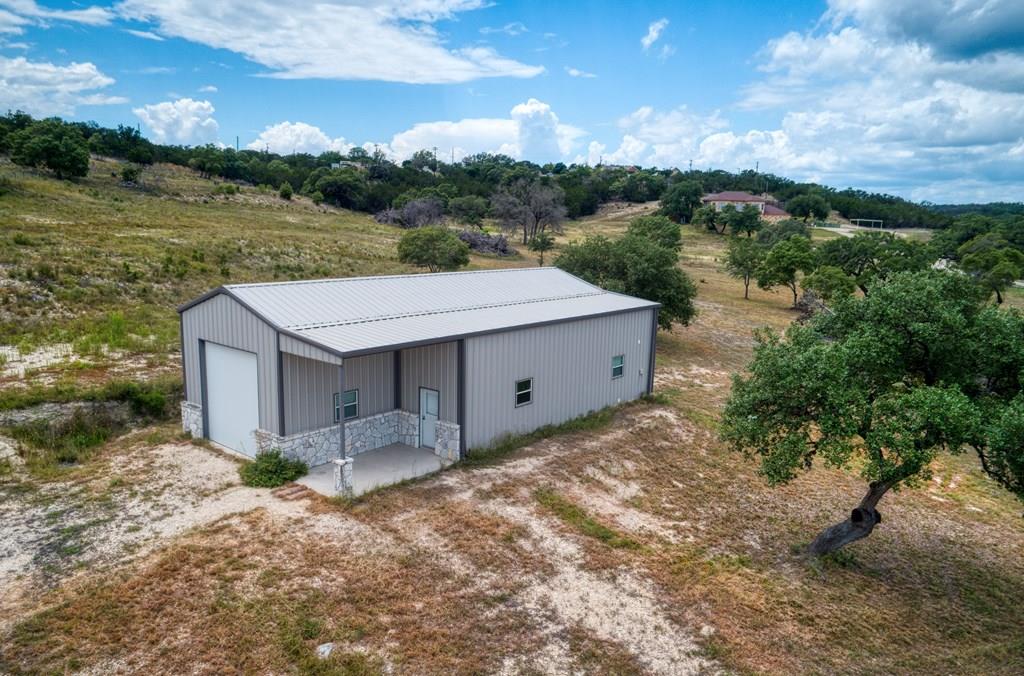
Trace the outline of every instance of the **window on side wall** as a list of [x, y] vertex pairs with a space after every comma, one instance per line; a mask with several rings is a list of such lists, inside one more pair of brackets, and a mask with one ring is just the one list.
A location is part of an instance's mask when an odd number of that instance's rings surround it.
[[533, 379], [529, 378], [527, 379], [519, 380], [515, 382], [515, 406], [518, 407], [527, 405], [532, 403]]
[[340, 397], [338, 393], [334, 393], [334, 421], [339, 422], [343, 412], [345, 420], [353, 419], [358, 417], [358, 389], [344, 391], [344, 398]]
[[614, 379], [622, 377], [624, 373], [624, 355], [612, 356], [612, 378]]

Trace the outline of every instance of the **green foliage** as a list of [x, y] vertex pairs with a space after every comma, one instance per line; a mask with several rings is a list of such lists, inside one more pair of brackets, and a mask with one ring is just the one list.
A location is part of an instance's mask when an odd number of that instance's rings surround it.
[[305, 475], [308, 471], [308, 467], [304, 462], [284, 457], [280, 450], [274, 449], [266, 452], [258, 453], [252, 461], [246, 462], [239, 467], [239, 474], [243, 483], [248, 486], [271, 488], [279, 486], [295, 480]]
[[757, 241], [761, 244], [769, 248], [773, 246], [778, 242], [791, 237], [802, 237], [810, 240], [811, 235], [810, 230], [806, 223], [792, 219], [784, 220], [766, 224], [757, 232]]
[[720, 234], [724, 233], [727, 224], [714, 204], [709, 204], [696, 209], [693, 215], [693, 223], [699, 225], [704, 225], [709, 230]]
[[123, 183], [137, 183], [141, 175], [141, 166], [130, 164], [126, 164], [121, 168], [120, 177]]
[[453, 218], [458, 222], [467, 225], [477, 227], [481, 227], [488, 210], [488, 203], [485, 198], [475, 195], [469, 195], [467, 196], [451, 198], [448, 204], [449, 210]]
[[737, 210], [732, 205], [728, 205], [722, 212], [722, 219], [726, 225], [730, 228], [730, 232], [734, 235], [738, 235], [745, 234], [749, 237], [758, 232], [762, 226], [760, 210], [755, 206], [751, 204], [747, 204], [741, 209]]
[[33, 472], [42, 472], [52, 470], [60, 465], [77, 464], [88, 460], [97, 448], [123, 429], [123, 424], [115, 420], [103, 409], [98, 407], [88, 411], [79, 407], [67, 418], [53, 420], [41, 419], [8, 428], [7, 433], [26, 447], [26, 463]]
[[59, 179], [85, 176], [88, 172], [89, 164], [89, 150], [87, 142], [77, 127], [67, 124], [56, 118], [50, 118], [33, 123], [25, 128], [10, 135], [7, 141], [10, 147], [11, 160], [16, 164], [33, 167], [42, 167], [52, 171]]
[[812, 217], [818, 220], [825, 220], [830, 215], [831, 207], [826, 199], [819, 194], [809, 193], [795, 197], [786, 202], [786, 210], [793, 216], [797, 218], [801, 218], [806, 222]]
[[735, 449], [761, 457], [761, 473], [772, 483], [785, 483], [812, 466], [816, 457], [833, 467], [858, 466], [863, 477], [885, 489], [914, 484], [927, 477], [931, 461], [941, 450], [959, 454], [968, 444], [980, 455], [985, 472], [1024, 500], [1024, 457], [1019, 434], [1024, 428], [1024, 399], [1020, 393], [1024, 371], [1024, 319], [1019, 313], [984, 307], [972, 282], [964, 276], [932, 271], [897, 274], [873, 287], [869, 297], [843, 297], [832, 307], [834, 312], [815, 316], [808, 325], [792, 325], [783, 337], [767, 332], [760, 333], [748, 376], [736, 376], [723, 419], [723, 438]]
[[835, 266], [821, 265], [803, 279], [803, 286], [817, 294], [825, 303], [830, 303], [832, 300], [848, 296], [854, 292], [856, 285], [854, 278], [847, 274], [841, 269]]
[[933, 254], [925, 244], [898, 237], [892, 233], [874, 232], [862, 232], [848, 238], [842, 237], [827, 241], [818, 248], [819, 264], [837, 267], [852, 278], [864, 294], [869, 293], [871, 285], [878, 281], [884, 281], [897, 272], [913, 272], [927, 269], [933, 259]]
[[281, 183], [278, 194], [280, 198], [289, 201], [292, 199], [293, 193], [293, 188], [289, 182], [285, 181], [286, 182]]
[[398, 255], [400, 262], [426, 268], [431, 272], [452, 271], [469, 264], [469, 247], [447, 228], [433, 226], [413, 229], [404, 233], [398, 244]]
[[661, 197], [661, 204], [660, 213], [676, 222], [689, 222], [695, 210], [701, 206], [701, 199], [703, 195], [703, 190], [700, 184], [694, 181], [681, 181], [669, 187]]
[[611, 240], [600, 236], [590, 237], [581, 242], [573, 242], [565, 247], [555, 262], [556, 266], [603, 288], [661, 303], [659, 325], [667, 331], [675, 321], [685, 325], [697, 314], [692, 300], [696, 297], [696, 287], [687, 275], [678, 268], [678, 252], [661, 246], [646, 237], [635, 234], [628, 234], [621, 239]]
[[314, 191], [310, 196], [310, 197], [314, 204], [318, 206], [324, 202], [324, 197], [322, 193], [318, 191]]
[[744, 298], [749, 299], [749, 284], [756, 275], [764, 260], [766, 249], [756, 242], [748, 238], [740, 238], [734, 237], [729, 240], [725, 267], [730, 276], [743, 280], [744, 286]]
[[808, 239], [801, 237], [791, 237], [780, 241], [771, 247], [766, 255], [763, 263], [757, 272], [757, 284], [764, 289], [770, 289], [776, 286], [785, 286], [792, 292], [794, 307], [798, 299], [798, 279], [800, 273], [809, 274], [815, 268], [816, 262], [814, 252]]
[[662, 247], [678, 252], [683, 245], [680, 226], [665, 216], [640, 216], [632, 220], [628, 225], [627, 234], [646, 238]]
[[324, 200], [337, 206], [350, 209], [361, 209], [364, 205], [367, 195], [367, 185], [364, 177], [360, 172], [350, 169], [342, 169], [327, 174], [318, 179], [310, 192], [320, 192], [323, 196]]
[[541, 232], [533, 237], [529, 243], [529, 250], [539, 253], [539, 265], [543, 267], [544, 261], [544, 253], [552, 249], [555, 243], [554, 236], [546, 232]]
[[957, 252], [960, 259], [960, 267], [990, 293], [995, 293], [997, 305], [1003, 302], [1002, 292], [1012, 285], [1014, 281], [1024, 277], [1024, 252], [1011, 246], [1007, 240], [996, 232], [987, 232], [972, 239], [959, 247]]

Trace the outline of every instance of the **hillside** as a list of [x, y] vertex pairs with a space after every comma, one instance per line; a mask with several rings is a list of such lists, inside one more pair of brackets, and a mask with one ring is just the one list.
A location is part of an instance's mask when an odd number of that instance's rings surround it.
[[[16, 443], [0, 440], [0, 672], [93, 671], [404, 673], [943, 673], [1016, 674], [1024, 670], [1024, 523], [1019, 502], [985, 477], [971, 456], [941, 458], [929, 483], [885, 497], [886, 520], [871, 537], [818, 564], [793, 553], [859, 499], [864, 481], [854, 474], [820, 468], [782, 488], [768, 488], [753, 462], [725, 451], [715, 433], [732, 374], [748, 363], [757, 327], [784, 328], [794, 317], [785, 294], [755, 289], [744, 302], [741, 285], [721, 270], [725, 239], [685, 225], [682, 266], [699, 286], [697, 322], [658, 335], [656, 398], [599, 415], [425, 480], [376, 492], [351, 504], [325, 500], [288, 501], [238, 484], [234, 461], [178, 434], [175, 421], [147, 424], [110, 440], [85, 462], [40, 473], [11, 452]], [[395, 258], [399, 229], [375, 223], [369, 216], [243, 188], [241, 195], [214, 195], [216, 183], [169, 164], [147, 169], [141, 188], [120, 185], [115, 161], [95, 160], [90, 177], [70, 184], [0, 164], [11, 189], [0, 198], [1, 344], [42, 356], [26, 375], [5, 367], [3, 394], [41, 387], [43, 397], [121, 377], [177, 379], [177, 304], [219, 283], [408, 271]], [[653, 206], [614, 207], [568, 224], [558, 244], [588, 234], [621, 235], [629, 218]], [[531, 254], [507, 260], [473, 256], [471, 267], [537, 264]], [[318, 662], [314, 649], [334, 642], [332, 658]]]

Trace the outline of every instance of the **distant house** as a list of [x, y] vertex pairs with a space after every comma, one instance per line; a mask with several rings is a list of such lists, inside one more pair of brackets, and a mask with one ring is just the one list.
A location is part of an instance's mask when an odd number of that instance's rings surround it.
[[730, 204], [739, 210], [750, 203], [758, 208], [764, 220], [779, 220], [791, 217], [788, 213], [777, 206], [768, 195], [755, 195], [742, 191], [725, 191], [705, 195], [702, 199], [703, 204], [713, 204], [718, 211]]
[[185, 390], [182, 413], [183, 429], [247, 456], [275, 448], [312, 466], [344, 465], [344, 475], [336, 475], [333, 490], [355, 493], [438, 468], [512, 434], [522, 434], [652, 392], [658, 303], [603, 290], [556, 268], [522, 269], [225, 285], [180, 307]]

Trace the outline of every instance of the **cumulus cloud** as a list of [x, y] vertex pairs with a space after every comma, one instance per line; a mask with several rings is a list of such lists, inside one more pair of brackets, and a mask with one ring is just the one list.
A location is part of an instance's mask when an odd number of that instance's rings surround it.
[[197, 101], [190, 98], [182, 98], [177, 100], [145, 105], [139, 108], [134, 108], [133, 112], [150, 130], [154, 139], [159, 143], [197, 145], [216, 142], [219, 126], [213, 115], [216, 108], [208, 101]]
[[668, 26], [669, 22], [667, 18], [662, 18], [649, 24], [647, 33], [641, 39], [641, 45], [645, 51], [649, 50], [660, 38], [665, 28]]
[[434, 25], [439, 21], [456, 18], [457, 14], [485, 6], [484, 0], [419, 0], [411, 4], [386, 0], [336, 0], [290, 5], [270, 0], [225, 0], [215, 3], [167, 2], [163, 0], [124, 0], [118, 10], [127, 18], [155, 25], [161, 35], [178, 37], [212, 47], [230, 50], [268, 68], [267, 75], [280, 78], [310, 78], [372, 80], [413, 83], [459, 83], [487, 77], [533, 77], [543, 72], [543, 67], [520, 63], [482, 45], [450, 49]]
[[469, 118], [456, 121], [440, 121], [419, 123], [408, 129], [395, 135], [383, 149], [398, 160], [406, 159], [419, 150], [437, 147], [441, 156], [450, 157], [453, 152], [456, 159], [480, 152], [498, 153], [538, 162], [556, 161], [569, 158], [579, 140], [586, 132], [574, 126], [562, 123], [548, 104], [533, 98], [512, 108], [508, 118]]
[[836, 26], [850, 20], [873, 33], [881, 34], [895, 41], [909, 41], [929, 46], [946, 55], [957, 57], [971, 57], [998, 50], [1024, 51], [1024, 4], [1017, 0], [960, 0], [952, 3], [915, 0], [830, 0], [828, 16]]
[[583, 78], [595, 78], [598, 76], [596, 74], [588, 72], [572, 67], [565, 66], [566, 73], [572, 77]]
[[115, 83], [114, 79], [104, 74], [92, 63], [73, 63], [63, 66], [48, 62], [30, 61], [23, 57], [11, 58], [0, 56], [0, 109], [23, 110], [37, 116], [58, 115], [69, 116], [75, 113], [76, 105], [101, 105], [125, 103], [126, 98], [106, 94], [101, 91]]
[[355, 146], [342, 138], [331, 138], [318, 127], [306, 123], [285, 121], [278, 124], [266, 127], [256, 139], [246, 146], [251, 149], [256, 150], [270, 149], [268, 151], [279, 154], [306, 153], [317, 155], [328, 150], [346, 153]]
[[[1024, 92], [1019, 85], [1024, 79], [1023, 3], [998, 0], [962, 0], [953, 4], [898, 0], [833, 0], [818, 26], [809, 32], [789, 32], [769, 41], [759, 53], [759, 78], [744, 89], [738, 106], [778, 123], [735, 129], [715, 113], [700, 116], [684, 108], [660, 111], [643, 106], [620, 120], [621, 139], [611, 152], [601, 149], [606, 162], [664, 166], [716, 167], [734, 171], [760, 163], [761, 169], [801, 180], [817, 180], [841, 187], [852, 186], [939, 201], [1024, 200]], [[660, 31], [652, 30], [647, 45], [652, 53]]]

